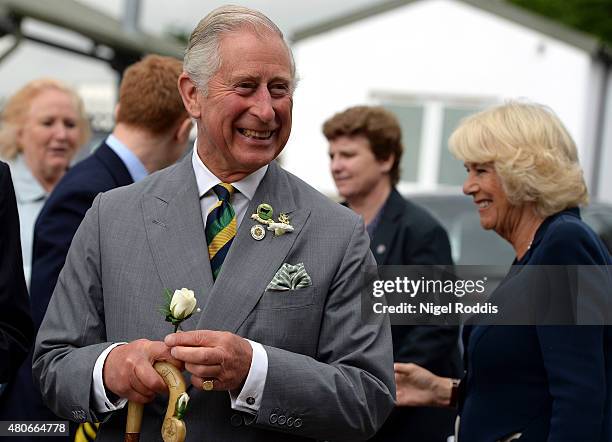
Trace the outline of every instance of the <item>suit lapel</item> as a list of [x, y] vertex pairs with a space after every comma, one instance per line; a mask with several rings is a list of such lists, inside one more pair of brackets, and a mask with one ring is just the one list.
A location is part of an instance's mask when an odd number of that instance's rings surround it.
[[370, 244], [370, 248], [376, 259], [378, 265], [386, 265], [390, 250], [394, 240], [400, 227], [396, 220], [402, 215], [402, 211], [403, 199], [394, 187], [381, 210], [381, 216], [378, 225], [375, 230]]
[[[294, 242], [299, 235], [311, 212], [304, 208], [297, 208], [287, 177], [276, 163], [272, 162], [257, 190], [238, 229], [236, 237], [223, 264], [222, 269], [207, 299], [197, 326], [199, 328], [236, 332], [260, 299], [269, 283], [286, 258]], [[267, 231], [264, 239], [260, 241], [253, 239], [250, 232], [252, 226], [258, 223], [250, 218], [260, 203], [268, 203], [273, 207], [275, 220], [282, 211], [289, 215], [294, 231], [280, 236], [274, 236], [273, 232]]]
[[102, 163], [114, 180], [117, 187], [128, 185], [133, 183], [133, 180], [126, 166], [116, 153], [105, 143], [97, 148], [93, 154]]
[[[213, 282], [209, 263], [198, 191], [190, 155], [186, 155], [184, 159], [170, 172], [162, 186], [150, 194], [146, 194], [143, 199], [144, 222], [148, 241], [158, 273], [162, 281], [163, 287], [173, 290], [185, 287], [194, 291], [198, 302], [198, 307], [206, 304], [211, 293]], [[195, 312], [192, 317], [181, 325], [184, 330], [193, 330], [201, 314]]]

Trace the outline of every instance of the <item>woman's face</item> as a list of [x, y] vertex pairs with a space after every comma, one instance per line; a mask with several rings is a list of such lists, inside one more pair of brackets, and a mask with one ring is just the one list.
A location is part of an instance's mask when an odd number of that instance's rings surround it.
[[503, 188], [501, 180], [496, 171], [493, 163], [466, 163], [465, 165], [468, 175], [463, 185], [463, 192], [467, 195], [471, 195], [478, 208], [478, 212], [480, 217], [480, 223], [483, 228], [488, 230], [492, 229], [501, 236], [505, 238], [510, 238], [514, 228], [517, 224], [520, 218], [522, 210], [510, 203]]
[[81, 133], [78, 124], [78, 113], [73, 98], [65, 92], [55, 89], [47, 89], [37, 95], [31, 102], [23, 124], [17, 134], [17, 141], [22, 148], [26, 163], [35, 175], [49, 181], [54, 181], [60, 178], [68, 167], [77, 150]]

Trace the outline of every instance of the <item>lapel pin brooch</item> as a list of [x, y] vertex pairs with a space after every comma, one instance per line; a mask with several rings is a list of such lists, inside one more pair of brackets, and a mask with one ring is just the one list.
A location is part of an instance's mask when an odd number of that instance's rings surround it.
[[259, 223], [251, 228], [251, 234], [254, 239], [259, 240], [263, 239], [265, 236], [265, 229], [261, 224], [267, 225], [267, 230], [273, 231], [275, 236], [280, 236], [288, 232], [291, 232], [295, 229], [291, 225], [289, 216], [284, 213], [280, 214], [277, 221], [274, 221], [273, 216], [273, 209], [271, 205], [266, 203], [262, 203], [257, 208], [256, 213], [252, 214], [251, 218]]

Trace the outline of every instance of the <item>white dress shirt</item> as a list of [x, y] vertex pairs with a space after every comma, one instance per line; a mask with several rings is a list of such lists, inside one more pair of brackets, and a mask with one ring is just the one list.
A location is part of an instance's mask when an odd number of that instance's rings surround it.
[[[253, 354], [250, 368], [244, 384], [240, 391], [229, 391], [232, 409], [254, 414], [258, 413], [260, 406], [267, 375], [268, 363], [267, 353], [261, 344], [247, 339], [253, 349]], [[197, 153], [197, 149], [194, 142], [192, 163], [195, 174], [204, 225], [209, 211], [219, 201], [212, 188], [221, 182], [204, 164]], [[247, 208], [267, 170], [266, 165], [236, 183], [231, 183], [237, 191], [233, 194], [231, 203], [236, 215], [237, 225], [239, 226], [245, 216]], [[94, 367], [93, 378], [94, 384], [94, 404], [97, 411], [102, 412], [113, 411], [124, 407], [128, 400], [122, 399], [113, 404], [108, 398], [104, 388], [102, 372], [105, 359], [112, 349], [125, 343], [115, 343], [107, 348], [98, 358]]]

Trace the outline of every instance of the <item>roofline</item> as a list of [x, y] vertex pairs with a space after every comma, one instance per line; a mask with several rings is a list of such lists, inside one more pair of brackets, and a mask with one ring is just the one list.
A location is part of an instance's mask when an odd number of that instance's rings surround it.
[[[480, 9], [539, 32], [583, 50], [595, 57], [606, 59], [612, 52], [612, 47], [600, 41], [593, 36], [581, 31], [572, 28], [536, 13], [500, 0], [454, 0]], [[297, 42], [359, 21], [404, 6], [424, 0], [390, 0], [311, 26], [296, 31], [291, 37], [292, 42]]]
[[[19, 22], [23, 19], [31, 19], [51, 24], [76, 33], [95, 42], [112, 48], [117, 51], [139, 54], [154, 52], [159, 54], [182, 58], [183, 50], [179, 43], [140, 31], [132, 32], [125, 30], [117, 19], [94, 8], [74, 0], [54, 0], [50, 2], [35, 0], [0, 0], [0, 12], [11, 15]], [[65, 13], [67, 7], [70, 13]]]
[[360, 9], [350, 13], [338, 16], [315, 25], [299, 29], [291, 35], [290, 39], [293, 43], [345, 26], [376, 15], [393, 10], [399, 7], [413, 3], [419, 0], [391, 0]]

